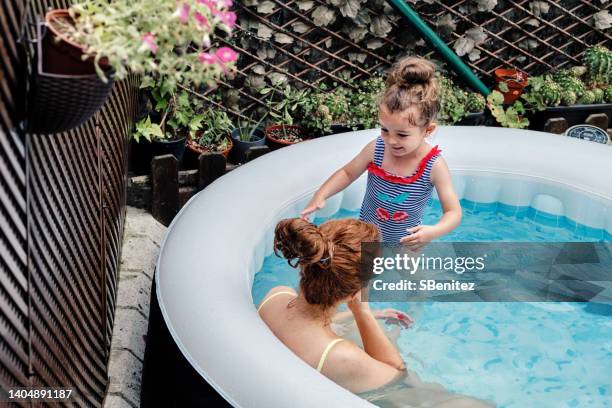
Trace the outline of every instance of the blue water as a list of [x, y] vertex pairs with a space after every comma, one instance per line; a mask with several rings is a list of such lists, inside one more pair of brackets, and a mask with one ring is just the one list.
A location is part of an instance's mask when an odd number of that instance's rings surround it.
[[[370, 304], [372, 308], [394, 307], [405, 311], [415, 318], [414, 327], [401, 332], [398, 344], [409, 368], [413, 370], [424, 380], [439, 383], [450, 391], [493, 402], [498, 407], [513, 408], [610, 407], [612, 402], [612, 305], [569, 303], [431, 303]], [[482, 205], [463, 201], [464, 215], [461, 226], [440, 241], [510, 241], [527, 242], [612, 241], [609, 234], [536, 212], [532, 209]], [[267, 291], [278, 284], [297, 287], [298, 279], [296, 270], [289, 267], [285, 260], [272, 255], [266, 258], [262, 268], [255, 276], [252, 293], [255, 304], [259, 303]], [[436, 201], [426, 212], [423, 224], [434, 224], [442, 214]], [[357, 212], [340, 211], [333, 218], [357, 217]], [[318, 224], [327, 219], [317, 219]]]

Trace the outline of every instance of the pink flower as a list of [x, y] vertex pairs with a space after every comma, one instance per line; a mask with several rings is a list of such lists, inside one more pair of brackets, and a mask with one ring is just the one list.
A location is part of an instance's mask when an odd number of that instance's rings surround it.
[[185, 24], [187, 23], [189, 19], [190, 6], [191, 5], [184, 3], [178, 7], [177, 11], [177, 15], [178, 15], [181, 22], [181, 23]]
[[208, 19], [202, 14], [198, 12], [196, 12], [194, 16], [199, 25], [203, 26], [208, 28], [209, 26]]
[[233, 50], [230, 48], [226, 47], [222, 47], [217, 50], [215, 54], [219, 61], [223, 63], [234, 62], [237, 60], [237, 53]]
[[142, 39], [144, 44], [155, 54], [158, 48], [155, 42], [156, 37], [155, 34], [148, 32], [150, 33], [147, 33], [143, 34]]
[[233, 2], [231, 1], [233, 0], [218, 0], [217, 4], [218, 4], [219, 7], [224, 8], [228, 8], [232, 7]]
[[208, 65], [214, 64], [216, 62], [217, 58], [216, 56], [210, 53], [206, 52], [201, 52], [198, 56], [199, 61]]
[[211, 10], [215, 8], [215, 5], [216, 7], [215, 1], [211, 0], [198, 0], [198, 3], [202, 4], [206, 6]]
[[227, 12], [225, 13], [221, 13], [219, 16], [220, 20], [226, 25], [230, 28], [232, 28], [235, 26], [236, 18], [236, 14], [233, 12]]

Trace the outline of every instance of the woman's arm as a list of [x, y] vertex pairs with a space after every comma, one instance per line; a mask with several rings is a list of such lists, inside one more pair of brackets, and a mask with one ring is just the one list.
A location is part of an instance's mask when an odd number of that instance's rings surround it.
[[346, 304], [354, 317], [359, 330], [364, 347], [365, 352], [373, 358], [390, 366], [399, 370], [404, 368], [404, 362], [399, 352], [386, 335], [378, 323], [367, 302], [361, 302], [361, 291]]
[[301, 213], [301, 218], [306, 218], [315, 211], [324, 207], [327, 198], [343, 190], [359, 177], [366, 169], [368, 164], [374, 159], [375, 140], [365, 146], [360, 153], [344, 166], [332, 174], [317, 191]]

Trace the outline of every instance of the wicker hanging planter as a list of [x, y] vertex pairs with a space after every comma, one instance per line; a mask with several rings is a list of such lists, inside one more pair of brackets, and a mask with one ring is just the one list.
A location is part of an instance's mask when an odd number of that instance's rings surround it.
[[[63, 35], [53, 28], [52, 20], [57, 18], [70, 19], [67, 10], [52, 10], [46, 14], [46, 24], [39, 23], [37, 29], [38, 36], [36, 57], [36, 68], [31, 82], [32, 86], [29, 95], [29, 104], [28, 131], [35, 133], [54, 133], [66, 131], [79, 126], [85, 122], [101, 108], [107, 99], [112, 89], [113, 83], [111, 76], [112, 70], [105, 59], [100, 60], [100, 67], [106, 71], [108, 82], [103, 82], [96, 73], [93, 58], [82, 61], [83, 50], [78, 45], [71, 42]], [[59, 43], [55, 38], [60, 38]]]

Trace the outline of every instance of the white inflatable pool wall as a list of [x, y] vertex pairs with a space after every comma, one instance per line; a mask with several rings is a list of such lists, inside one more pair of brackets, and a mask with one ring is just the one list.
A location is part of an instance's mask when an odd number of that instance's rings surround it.
[[[364, 407], [372, 405], [333, 383], [300, 360], [275, 337], [257, 315], [251, 296], [252, 275], [260, 269], [264, 258], [272, 252], [272, 231], [278, 219], [296, 216], [319, 185], [379, 133], [376, 129], [320, 138], [273, 152], [235, 170], [219, 179], [187, 203], [169, 227], [160, 251], [156, 274], [157, 296], [164, 319], [179, 348], [195, 369], [234, 406], [263, 408], [282, 407]], [[458, 194], [462, 198], [481, 203], [501, 202], [513, 206], [533, 206], [544, 212], [563, 216], [593, 228], [612, 230], [612, 147], [539, 132], [479, 127], [441, 127], [436, 138], [451, 169]], [[319, 216], [331, 215], [341, 208], [359, 209], [365, 186], [364, 176], [346, 190], [329, 200]], [[504, 179], [495, 181], [494, 175]]]

